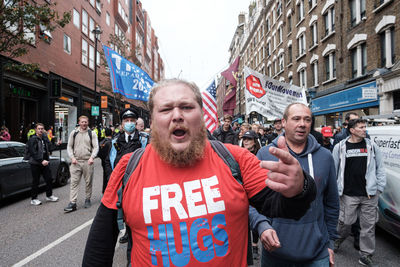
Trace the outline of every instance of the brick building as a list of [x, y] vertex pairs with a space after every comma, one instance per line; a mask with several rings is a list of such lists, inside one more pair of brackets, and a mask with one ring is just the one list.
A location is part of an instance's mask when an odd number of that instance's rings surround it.
[[[20, 129], [29, 127], [30, 122], [43, 122], [46, 126], [54, 125], [56, 134], [62, 126], [62, 139], [65, 143], [69, 133], [73, 130], [80, 115], [87, 115], [90, 119], [90, 124], [94, 125], [96, 120], [106, 125], [115, 124], [119, 122], [118, 112], [127, 105], [133, 106], [148, 124], [149, 115], [145, 102], [127, 99], [118, 94], [112, 92], [107, 69], [102, 57], [102, 44], [110, 46], [118, 52], [124, 52], [126, 57], [142, 68], [156, 81], [164, 77], [164, 69], [163, 62], [158, 52], [157, 38], [151, 26], [149, 17], [143, 9], [140, 0], [73, 0], [71, 1], [57, 1], [56, 10], [61, 14], [66, 11], [71, 12], [72, 18], [70, 23], [63, 28], [58, 27], [53, 32], [41, 31], [39, 25], [35, 32], [30, 33], [35, 40], [34, 45], [30, 46], [28, 54], [14, 60], [25, 63], [36, 63], [40, 65], [40, 78], [33, 78], [1, 69], [0, 77], [1, 89], [0, 99], [1, 123], [6, 125], [9, 129], [13, 140], [20, 140]], [[101, 117], [91, 117], [91, 106], [100, 105], [100, 96], [107, 96], [107, 107], [101, 109]], [[61, 97], [51, 97], [51, 91], [57, 84], [61, 84]], [[124, 46], [120, 48], [111, 36], [118, 36], [119, 40], [124, 40]], [[92, 31], [97, 28], [102, 30], [95, 45], [96, 36]], [[10, 59], [1, 55], [1, 66]], [[96, 88], [95, 93], [95, 69], [97, 69]], [[150, 50], [150, 56], [146, 53]]]
[[[400, 108], [400, 81], [397, 77], [400, 72], [400, 45], [394, 41], [400, 38], [399, 22], [396, 16], [400, 10], [400, 1], [386, 0], [352, 0], [340, 1], [328, 0], [324, 1], [312, 0], [258, 0], [251, 3], [244, 22], [240, 13], [238, 27], [241, 31], [236, 30], [230, 48], [231, 62], [238, 53], [241, 57], [240, 69], [246, 66], [275, 79], [306, 88], [313, 113], [316, 117], [316, 125], [340, 125], [346, 112], [354, 111], [361, 115], [373, 115], [381, 113], [388, 113]], [[237, 107], [236, 114], [244, 114], [244, 104], [243, 77], [241, 83], [241, 93], [237, 95]], [[246, 117], [252, 117], [250, 113]]]

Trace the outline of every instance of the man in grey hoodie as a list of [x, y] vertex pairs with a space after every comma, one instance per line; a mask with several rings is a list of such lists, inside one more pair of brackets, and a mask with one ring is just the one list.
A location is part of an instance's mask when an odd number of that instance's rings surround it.
[[350, 226], [356, 221], [359, 210], [360, 224], [361, 228], [360, 235], [360, 253], [359, 263], [368, 266], [374, 266], [372, 256], [375, 250], [375, 225], [377, 221], [377, 208], [379, 196], [384, 190], [386, 183], [386, 176], [383, 164], [382, 155], [377, 145], [368, 138], [366, 138], [366, 121], [361, 119], [349, 120], [348, 129], [351, 135], [341, 141], [334, 147], [333, 154], [337, 176], [338, 189], [340, 197], [340, 214], [338, 230], [340, 237], [335, 243], [335, 250], [337, 250], [346, 237], [350, 234]]
[[[317, 196], [304, 216], [298, 220], [278, 218], [267, 218], [257, 213], [255, 209], [250, 208], [249, 215], [251, 227], [257, 230], [264, 247], [262, 254], [261, 266], [304, 266], [309, 267], [334, 265], [334, 259], [333, 245], [337, 237], [336, 229], [339, 213], [339, 200], [333, 159], [330, 152], [321, 146], [310, 133], [312, 121], [311, 112], [306, 105], [299, 103], [293, 103], [286, 108], [282, 120], [285, 132], [281, 134], [285, 137], [290, 154], [296, 158], [303, 169], [313, 177], [317, 187]], [[268, 152], [272, 146], [276, 148], [280, 139], [276, 138], [270, 145], [259, 150], [257, 157], [261, 160], [279, 160]]]

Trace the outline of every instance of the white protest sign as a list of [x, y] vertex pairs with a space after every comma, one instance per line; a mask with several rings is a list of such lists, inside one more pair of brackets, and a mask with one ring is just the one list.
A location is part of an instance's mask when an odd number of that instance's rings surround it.
[[257, 112], [270, 120], [274, 120], [276, 118], [282, 118], [284, 110], [288, 104], [296, 102], [307, 104], [305, 91], [304, 88], [278, 81], [270, 78], [245, 66], [244, 70], [246, 89], [245, 88], [246, 108], [246, 114], [248, 115], [253, 111]]

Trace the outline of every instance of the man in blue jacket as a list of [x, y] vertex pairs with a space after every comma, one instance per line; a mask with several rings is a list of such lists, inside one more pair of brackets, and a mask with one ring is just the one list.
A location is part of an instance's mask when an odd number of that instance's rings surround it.
[[[250, 223], [252, 228], [257, 230], [264, 247], [262, 254], [261, 266], [326, 266], [334, 264], [334, 257], [333, 246], [337, 236], [336, 228], [339, 214], [339, 200], [336, 179], [336, 174], [331, 153], [320, 145], [310, 133], [312, 119], [310, 110], [306, 105], [299, 103], [292, 103], [285, 110], [282, 121], [285, 130], [284, 135], [290, 152], [299, 162], [302, 168], [314, 178], [317, 188], [317, 196], [304, 216], [298, 220], [278, 218], [267, 218], [257, 213], [256, 209], [250, 209]], [[260, 149], [256, 156], [261, 160], [272, 160], [277, 161], [279, 160], [268, 152], [271, 147], [277, 147], [278, 138], [271, 144]]]
[[366, 138], [366, 121], [361, 119], [349, 120], [348, 127], [350, 136], [340, 142], [334, 147], [333, 154], [337, 176], [338, 189], [340, 196], [340, 205], [341, 205], [338, 231], [340, 237], [335, 243], [335, 249], [337, 250], [346, 237], [350, 234], [350, 226], [356, 221], [358, 212], [359, 212], [361, 230], [360, 233], [360, 240], [359, 263], [368, 266], [374, 266], [372, 256], [375, 250], [375, 225], [377, 221], [377, 209], [379, 196], [384, 190], [386, 183], [386, 176], [383, 164], [382, 155], [377, 145], [368, 138]]

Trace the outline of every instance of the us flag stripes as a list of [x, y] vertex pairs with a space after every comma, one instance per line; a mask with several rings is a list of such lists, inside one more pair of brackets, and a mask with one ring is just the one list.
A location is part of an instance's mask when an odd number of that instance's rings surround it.
[[214, 79], [209, 87], [202, 93], [203, 105], [204, 119], [206, 127], [211, 133], [217, 128], [218, 117], [217, 116], [216, 92], [216, 87]]

